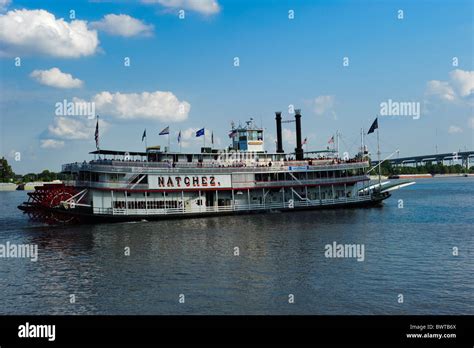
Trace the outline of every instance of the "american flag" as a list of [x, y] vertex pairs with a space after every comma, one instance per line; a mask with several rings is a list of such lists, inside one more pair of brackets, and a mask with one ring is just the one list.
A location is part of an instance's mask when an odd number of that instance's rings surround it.
[[308, 144], [307, 143], [307, 138], [306, 136], [302, 143], [302, 145]]
[[334, 136], [333, 136], [329, 139], [328, 144], [334, 143]]
[[159, 134], [160, 135], [169, 135], [170, 131], [169, 133], [169, 126], [168, 126], [162, 130]]

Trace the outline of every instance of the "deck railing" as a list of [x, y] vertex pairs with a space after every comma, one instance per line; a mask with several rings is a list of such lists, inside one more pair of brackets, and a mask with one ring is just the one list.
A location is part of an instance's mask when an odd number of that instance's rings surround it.
[[306, 162], [284, 162], [284, 164], [277, 162], [273, 163], [272, 166], [231, 166], [205, 165], [201, 167], [196, 167], [196, 164], [188, 165], [185, 163], [176, 163], [175, 168], [168, 164], [155, 162], [132, 162], [110, 161], [110, 164], [96, 163], [91, 162], [87, 163], [75, 163], [65, 164], [61, 167], [63, 172], [68, 172], [89, 171], [109, 173], [128, 173], [167, 174], [171, 173], [182, 174], [198, 174], [209, 173], [216, 174], [229, 173], [270, 172], [309, 170], [313, 171], [340, 170], [347, 170], [368, 167], [368, 162], [352, 162], [329, 164], [316, 164], [310, 165]]
[[93, 210], [94, 214], [123, 215], [138, 215], [142, 216], [151, 215], [179, 215], [188, 214], [211, 213], [219, 213], [245, 211], [289, 209], [295, 208], [325, 206], [350, 203], [369, 201], [371, 200], [371, 195], [362, 195], [364, 196], [346, 197], [335, 199], [308, 200], [263, 203], [253, 203], [249, 204], [243, 203], [237, 203], [225, 206], [200, 206], [160, 209], [140, 209], [104, 208], [94, 207]]
[[[264, 188], [277, 186], [286, 187], [313, 185], [325, 185], [351, 183], [370, 179], [365, 175], [357, 175], [355, 176], [350, 176], [338, 178], [331, 178], [307, 180], [302, 180], [294, 181], [296, 180], [274, 181], [252, 181], [240, 182], [234, 181], [232, 184], [232, 188], [237, 190], [244, 188]], [[124, 182], [109, 181], [103, 182], [73, 180], [63, 182], [67, 185], [72, 186], [103, 189], [138, 190], [148, 190], [150, 189], [148, 184], [132, 184]], [[180, 192], [181, 188], [175, 188], [175, 192]], [[172, 191], [170, 188], [165, 187], [161, 189], [166, 189]], [[193, 190], [199, 190], [199, 188], [193, 188]], [[182, 189], [186, 192], [186, 187]], [[207, 189], [203, 187], [202, 190]]]

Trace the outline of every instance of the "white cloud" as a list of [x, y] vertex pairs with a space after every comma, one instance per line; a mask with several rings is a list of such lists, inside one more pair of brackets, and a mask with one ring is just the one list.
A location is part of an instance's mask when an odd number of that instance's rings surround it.
[[29, 75], [41, 84], [53, 87], [66, 89], [69, 88], [78, 88], [83, 85], [83, 81], [76, 78], [73, 78], [71, 74], [61, 72], [61, 70], [55, 67], [48, 70], [35, 70]]
[[461, 97], [466, 97], [471, 95], [474, 91], [474, 71], [465, 71], [458, 69], [450, 72], [450, 76], [452, 84], [454, 88]]
[[474, 71], [466, 71], [457, 69], [450, 72], [450, 77], [449, 81], [444, 81], [434, 80], [428, 81], [426, 91], [427, 95], [435, 96], [445, 101], [452, 102], [458, 102], [471, 97], [474, 93]]
[[188, 102], [179, 100], [173, 93], [160, 91], [136, 93], [122, 93], [118, 92], [114, 93], [103, 91], [93, 97], [91, 101], [95, 103], [96, 110], [100, 113], [116, 117], [120, 119], [138, 119], [136, 118], [156, 120], [163, 122], [177, 122], [185, 120], [188, 116], [191, 106]]
[[312, 106], [313, 110], [316, 115], [322, 115], [332, 110], [333, 106], [334, 108], [335, 97], [330, 95], [325, 95], [323, 96], [319, 96], [315, 98], [312, 102]]
[[432, 81], [428, 81], [427, 86], [426, 94], [431, 95], [437, 96], [441, 99], [447, 101], [451, 101], [455, 100], [456, 96], [456, 95], [453, 89], [448, 82], [446, 82], [435, 80], [430, 80]]
[[91, 55], [95, 53], [98, 47], [99, 42], [96, 31], [87, 29], [87, 21], [76, 20], [69, 22], [64, 21], [62, 18], [56, 19], [54, 15], [44, 10], [29, 10], [24, 9], [10, 11], [0, 17], [0, 54], [4, 56], [35, 54], [67, 58], [74, 58]]
[[175, 8], [193, 11], [201, 13], [201, 14], [210, 15], [220, 12], [220, 6], [216, 0], [142, 0], [143, 3], [150, 3], [148, 4], [157, 3], [168, 8]]
[[451, 125], [448, 129], [448, 133], [452, 134], [461, 133], [462, 133], [463, 129], [457, 126]]
[[143, 36], [149, 36], [152, 34], [154, 27], [130, 16], [122, 14], [117, 15], [115, 14], [106, 14], [104, 18], [99, 21], [90, 23], [90, 27], [98, 30], [103, 31], [111, 35], [124, 36], [122, 37]]
[[[59, 116], [54, 119], [53, 124], [49, 125], [48, 130], [50, 136], [57, 139], [68, 140], [78, 140], [93, 139], [94, 131], [95, 133], [96, 120], [92, 119], [92, 120], [82, 117], [75, 118]], [[106, 131], [108, 127], [108, 123], [107, 123], [101, 119], [99, 122], [99, 126], [100, 134], [102, 134]]]
[[11, 2], [11, 0], [0, 0], [0, 12], [4, 12]]
[[63, 147], [64, 145], [64, 141], [52, 139], [43, 139], [39, 142], [41, 143], [40, 146], [41, 148], [54, 149], [58, 149]]

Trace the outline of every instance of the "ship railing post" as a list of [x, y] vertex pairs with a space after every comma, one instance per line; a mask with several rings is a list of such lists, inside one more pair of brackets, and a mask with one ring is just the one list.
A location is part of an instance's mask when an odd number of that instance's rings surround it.
[[128, 214], [128, 202], [127, 195], [127, 191], [124, 191], [125, 199], [125, 212], [127, 216]]
[[248, 197], [248, 205], [247, 210], [250, 210], [250, 189], [247, 189]]
[[148, 215], [147, 199], [147, 191], [144, 192], [145, 200], [145, 214]]
[[232, 201], [232, 210], [235, 210], [235, 202], [234, 191], [235, 190], [231, 189]]
[[181, 190], [181, 194], [182, 208], [182, 213], [186, 212], [185, 211], [185, 207], [184, 196], [184, 192], [185, 191]]
[[109, 191], [111, 192], [111, 206], [112, 216], [114, 213], [114, 201], [113, 190]]
[[218, 196], [218, 190], [216, 190], [216, 201], [214, 207], [214, 211], [218, 211], [217, 212], [219, 211]]
[[163, 203], [164, 213], [166, 216], [167, 212], [166, 198], [167, 192], [165, 191], [163, 191]]
[[320, 205], [322, 205], [321, 190], [321, 185], [318, 186], [319, 193], [319, 197]]
[[203, 204], [201, 197], [201, 192], [199, 189], [198, 193], [199, 197], [199, 212], [202, 212], [202, 202]]
[[282, 194], [283, 208], [285, 208], [285, 187], [282, 187]]

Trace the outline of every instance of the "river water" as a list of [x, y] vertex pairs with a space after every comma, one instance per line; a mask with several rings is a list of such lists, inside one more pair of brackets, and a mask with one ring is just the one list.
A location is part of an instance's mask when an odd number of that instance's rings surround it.
[[[0, 314], [474, 314], [474, 178], [419, 179], [417, 184], [394, 192], [381, 208], [349, 209], [262, 214], [148, 222], [73, 226], [46, 226], [32, 222], [15, 207], [27, 198], [25, 192], [0, 192], [0, 244], [34, 244], [38, 246], [38, 260], [34, 262], [27, 258], [0, 258]], [[326, 245], [340, 244], [357, 244], [364, 247], [364, 259], [325, 257]]]

